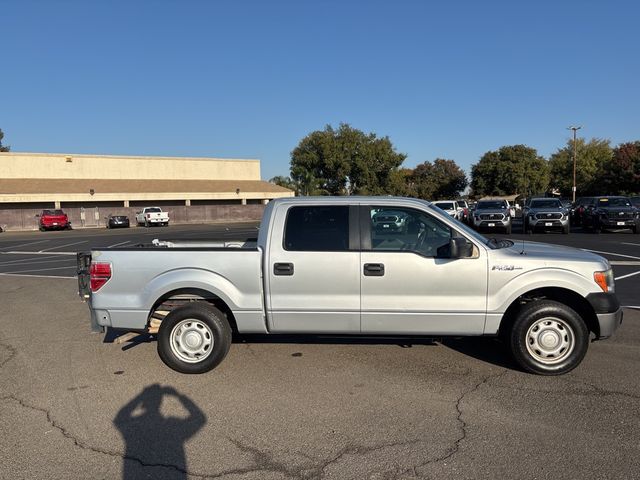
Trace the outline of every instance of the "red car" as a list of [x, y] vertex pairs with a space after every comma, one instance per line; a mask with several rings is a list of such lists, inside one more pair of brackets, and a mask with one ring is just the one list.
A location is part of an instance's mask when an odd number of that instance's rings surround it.
[[41, 231], [52, 229], [71, 229], [71, 224], [67, 216], [63, 211], [59, 209], [53, 210], [43, 210], [40, 215], [39, 222], [39, 227]]

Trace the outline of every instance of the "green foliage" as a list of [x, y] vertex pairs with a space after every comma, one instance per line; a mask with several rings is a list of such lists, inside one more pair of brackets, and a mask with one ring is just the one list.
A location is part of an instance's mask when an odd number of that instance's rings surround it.
[[269, 182], [283, 187], [294, 191], [297, 191], [297, 186], [295, 182], [289, 177], [281, 176], [275, 176], [269, 180]]
[[549, 183], [549, 171], [547, 163], [543, 157], [538, 155], [537, 150], [524, 145], [502, 146], [498, 151], [490, 151], [484, 154], [478, 163], [472, 166], [472, 175], [471, 185], [474, 195], [479, 197], [490, 195], [534, 194], [545, 192]]
[[432, 163], [427, 161], [416, 166], [414, 170], [407, 173], [405, 182], [407, 186], [405, 195], [424, 199], [435, 200], [453, 198], [457, 198], [466, 187], [468, 183], [465, 173], [453, 160], [437, 159]]
[[611, 161], [604, 164], [600, 183], [604, 189], [603, 192], [610, 194], [636, 194], [640, 193], [640, 141], [622, 143], [615, 148], [614, 147]]
[[2, 141], [4, 137], [4, 134], [0, 128], [0, 152], [9, 152], [10, 150], [10, 146], [4, 146], [2, 145]]
[[396, 152], [388, 137], [379, 138], [373, 133], [367, 134], [342, 123], [337, 130], [329, 125], [322, 131], [315, 131], [303, 138], [291, 154], [291, 177], [300, 187], [301, 193], [305, 195], [350, 195], [354, 194], [371, 195], [383, 195], [400, 188], [398, 170], [407, 155]]
[[[609, 192], [604, 192], [603, 176], [605, 172], [609, 170], [613, 155], [609, 140], [597, 139], [593, 138], [588, 142], [579, 137], [576, 142], [576, 176], [577, 196], [611, 193], [620, 189], [614, 184], [618, 183], [614, 178], [608, 186]], [[572, 195], [573, 177], [573, 139], [567, 142], [566, 146], [557, 150], [550, 158], [549, 163], [551, 180], [550, 181], [551, 186], [558, 189], [562, 195], [568, 197]]]

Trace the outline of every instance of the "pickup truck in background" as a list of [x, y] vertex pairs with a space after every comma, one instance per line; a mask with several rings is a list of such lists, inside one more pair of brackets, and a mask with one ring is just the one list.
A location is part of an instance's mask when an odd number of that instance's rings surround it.
[[63, 210], [59, 209], [50, 210], [48, 209], [44, 209], [39, 216], [39, 227], [40, 231], [50, 230], [55, 229], [71, 229], [71, 223], [68, 218], [67, 214], [65, 214]]
[[[78, 255], [79, 295], [89, 303], [93, 331], [103, 331], [105, 327], [142, 332], [157, 332], [157, 349], [162, 360], [173, 369], [186, 373], [203, 373], [215, 367], [227, 356], [233, 333], [275, 334], [463, 336], [499, 336], [523, 370], [544, 375], [562, 374], [575, 368], [586, 354], [591, 333], [597, 340], [610, 337], [622, 321], [622, 311], [615, 295], [612, 268], [604, 257], [577, 249], [529, 242], [515, 244], [507, 240], [487, 239], [428, 202], [416, 199], [385, 197], [306, 197], [274, 200], [267, 205], [257, 239], [222, 242], [156, 241], [150, 246], [95, 249]], [[403, 218], [403, 227], [388, 232], [376, 225], [387, 214]]]
[[169, 224], [169, 217], [168, 213], [163, 211], [160, 207], [145, 207], [140, 211], [136, 213], [135, 217], [137, 225], [141, 226], [142, 224], [146, 227], [153, 225], [165, 225], [165, 226]]

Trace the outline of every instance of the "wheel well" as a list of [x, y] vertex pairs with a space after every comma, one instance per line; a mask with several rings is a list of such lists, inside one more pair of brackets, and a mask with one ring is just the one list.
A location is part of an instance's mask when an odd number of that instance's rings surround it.
[[150, 324], [153, 319], [161, 321], [169, 312], [186, 304], [192, 302], [205, 302], [214, 306], [225, 315], [233, 332], [237, 334], [237, 323], [232, 311], [224, 301], [216, 295], [206, 290], [194, 288], [184, 288], [171, 291], [165, 294], [155, 302], [149, 313], [148, 324]]
[[594, 310], [590, 303], [582, 296], [574, 291], [568, 289], [557, 287], [546, 287], [527, 292], [515, 299], [507, 309], [501, 321], [499, 329], [499, 335], [507, 332], [510, 328], [522, 307], [528, 303], [541, 299], [553, 300], [568, 306], [577, 312], [586, 324], [587, 328], [597, 336], [600, 334], [598, 321]]

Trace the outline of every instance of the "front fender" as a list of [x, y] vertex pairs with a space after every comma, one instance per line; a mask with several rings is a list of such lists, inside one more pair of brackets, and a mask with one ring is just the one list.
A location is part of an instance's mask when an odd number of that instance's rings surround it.
[[502, 282], [494, 278], [502, 273], [492, 272], [489, 277], [489, 287], [487, 307], [488, 313], [504, 313], [509, 306], [520, 296], [530, 291], [542, 288], [556, 287], [571, 290], [585, 297], [588, 293], [600, 291], [592, 278], [588, 278], [572, 270], [554, 267], [545, 267], [539, 269], [531, 270], [518, 274]]

